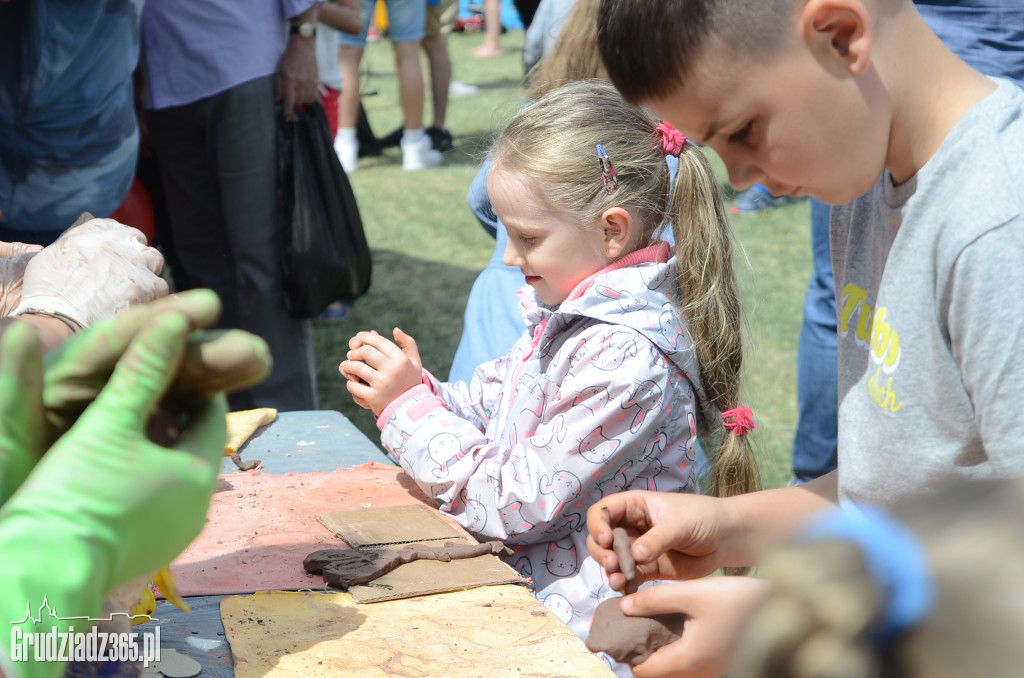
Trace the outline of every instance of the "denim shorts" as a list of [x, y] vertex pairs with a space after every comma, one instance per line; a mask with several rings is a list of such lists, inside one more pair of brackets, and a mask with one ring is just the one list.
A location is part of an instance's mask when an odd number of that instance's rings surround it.
[[[388, 22], [387, 36], [394, 43], [410, 42], [423, 39], [425, 33], [427, 0], [385, 0]], [[358, 36], [339, 32], [338, 41], [340, 46], [360, 48], [365, 47], [368, 30], [373, 18], [376, 0], [361, 0], [361, 10], [364, 20], [362, 31]]]

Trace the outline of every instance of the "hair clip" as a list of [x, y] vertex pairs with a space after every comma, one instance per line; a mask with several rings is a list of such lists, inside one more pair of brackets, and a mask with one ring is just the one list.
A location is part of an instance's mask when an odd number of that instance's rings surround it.
[[601, 144], [597, 144], [596, 147], [599, 164], [605, 187], [605, 192], [610, 195], [614, 193], [619, 186], [616, 173], [608, 156], [604, 148]]

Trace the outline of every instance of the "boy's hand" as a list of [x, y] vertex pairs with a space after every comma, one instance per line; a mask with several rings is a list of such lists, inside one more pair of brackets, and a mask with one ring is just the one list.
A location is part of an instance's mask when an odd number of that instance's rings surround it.
[[636, 678], [717, 678], [733, 668], [735, 645], [744, 622], [753, 608], [769, 590], [769, 583], [750, 577], [715, 577], [706, 579], [649, 587], [622, 599], [622, 611], [629, 616], [649, 616], [672, 613], [684, 613], [687, 617], [684, 631], [680, 639], [657, 650], [645, 662], [631, 668]]
[[694, 494], [680, 494], [635, 490], [613, 494], [604, 498], [589, 509], [587, 516], [589, 534], [587, 543], [590, 554], [608, 573], [609, 586], [622, 592], [626, 584], [625, 576], [619, 571], [618, 558], [612, 548], [612, 529], [622, 526], [634, 539], [630, 550], [637, 564], [637, 584], [653, 580], [676, 579], [696, 579], [707, 575], [723, 565], [725, 557], [720, 546], [722, 499]]
[[422, 382], [422, 364], [414, 339], [396, 327], [393, 334], [397, 345], [375, 332], [361, 332], [351, 339], [347, 360], [341, 363], [339, 370], [348, 380], [347, 387], [357, 404], [372, 411], [376, 417], [395, 398]]

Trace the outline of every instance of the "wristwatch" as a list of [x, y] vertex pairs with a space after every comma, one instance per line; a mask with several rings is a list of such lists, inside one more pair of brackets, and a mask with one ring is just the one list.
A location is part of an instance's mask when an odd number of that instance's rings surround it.
[[304, 22], [298, 25], [290, 25], [290, 35], [298, 35], [305, 39], [311, 39], [315, 37], [316, 33], [316, 28], [315, 24], [308, 22]]

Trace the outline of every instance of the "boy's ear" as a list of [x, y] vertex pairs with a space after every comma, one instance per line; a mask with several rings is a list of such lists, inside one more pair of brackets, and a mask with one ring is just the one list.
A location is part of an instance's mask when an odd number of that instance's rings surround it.
[[605, 255], [612, 259], [620, 258], [630, 245], [632, 232], [632, 218], [628, 211], [621, 207], [613, 207], [608, 209], [602, 214], [600, 226], [603, 230], [603, 245]]
[[863, 73], [869, 65], [869, 56], [873, 38], [870, 13], [863, 0], [808, 0], [800, 15], [800, 30], [807, 44], [820, 56], [838, 62], [848, 71], [855, 74]]

